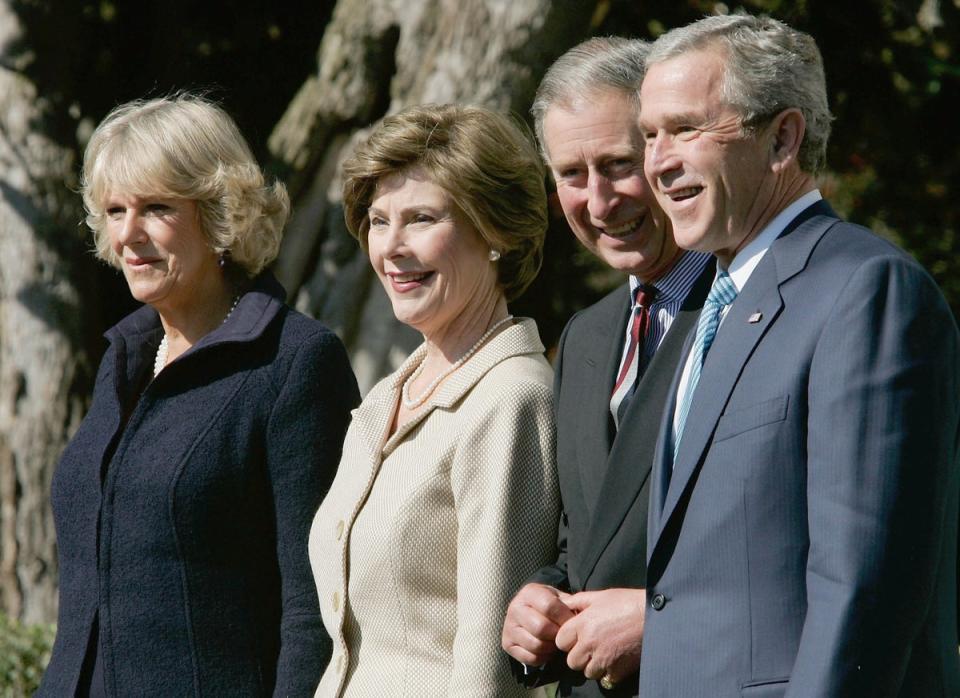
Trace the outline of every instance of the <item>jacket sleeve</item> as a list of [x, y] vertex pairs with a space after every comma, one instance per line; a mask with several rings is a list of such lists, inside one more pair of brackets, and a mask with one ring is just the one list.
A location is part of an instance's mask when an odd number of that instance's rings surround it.
[[925, 272], [905, 258], [872, 258], [853, 273], [827, 318], [810, 366], [808, 405], [807, 478], [809, 545], [806, 574], [807, 611], [787, 696], [901, 696], [903, 677], [920, 629], [946, 579], [953, 580], [956, 549], [955, 528], [957, 523], [958, 341], [956, 325], [940, 293]]
[[457, 629], [454, 641], [449, 696], [500, 698], [525, 695], [525, 691], [513, 680], [499, 644], [503, 619], [510, 598], [535, 569], [553, 558], [558, 506], [554, 452], [555, 431], [550, 388], [540, 383], [515, 381], [484, 404], [481, 410], [471, 413], [451, 467], [450, 479], [457, 520]]
[[315, 586], [308, 557], [307, 542], [311, 521], [335, 474], [351, 409], [360, 401], [357, 385], [343, 346], [334, 334], [324, 331], [308, 337], [299, 347], [282, 384], [270, 416], [267, 434], [267, 459], [276, 519], [276, 548], [280, 571], [281, 603], [280, 649], [274, 696], [312, 696], [330, 656], [331, 644], [322, 625]]

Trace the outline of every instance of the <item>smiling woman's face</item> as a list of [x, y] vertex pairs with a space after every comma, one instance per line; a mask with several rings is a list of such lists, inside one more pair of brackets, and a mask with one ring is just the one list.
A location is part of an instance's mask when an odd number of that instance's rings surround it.
[[496, 266], [488, 260], [489, 247], [459, 209], [447, 191], [431, 181], [417, 169], [388, 176], [378, 182], [369, 211], [369, 227], [367, 244], [370, 261], [389, 297], [396, 317], [428, 337], [441, 333], [453, 320], [470, 311], [471, 302], [497, 292]]
[[121, 258], [121, 267], [133, 297], [161, 311], [178, 309], [189, 306], [211, 278], [219, 278], [218, 257], [210, 246], [200, 226], [196, 202], [191, 200], [161, 197], [142, 197], [111, 192], [105, 200], [106, 228], [112, 249]]

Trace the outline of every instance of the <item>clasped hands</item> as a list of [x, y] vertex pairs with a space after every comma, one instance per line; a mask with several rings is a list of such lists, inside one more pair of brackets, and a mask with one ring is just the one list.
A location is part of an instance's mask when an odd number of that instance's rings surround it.
[[620, 588], [566, 594], [553, 587], [531, 582], [519, 591], [508, 606], [502, 634], [502, 648], [515, 659], [527, 665], [540, 666], [546, 665], [558, 650], [567, 653], [567, 666], [591, 679], [605, 677], [615, 684], [639, 669], [645, 609], [645, 590]]

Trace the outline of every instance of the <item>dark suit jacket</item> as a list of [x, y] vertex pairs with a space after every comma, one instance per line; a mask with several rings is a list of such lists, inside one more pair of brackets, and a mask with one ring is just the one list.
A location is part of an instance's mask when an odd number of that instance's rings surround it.
[[330, 644], [322, 626], [306, 546], [311, 519], [334, 475], [351, 408], [360, 400], [343, 346], [330, 330], [283, 305], [282, 287], [266, 274], [240, 301], [228, 320], [171, 364], [136, 398], [147, 379], [162, 332], [156, 311], [144, 306], [109, 331], [110, 346], [100, 366], [90, 411], [62, 456], [53, 480], [52, 498], [60, 561], [60, 600], [57, 637], [39, 696], [74, 696], [95, 618], [99, 617], [99, 655], [108, 696], [311, 696], [329, 656]]
[[[662, 409], [685, 336], [695, 323], [715, 271], [711, 262], [694, 284], [678, 314], [650, 362], [623, 417], [619, 431], [614, 430], [608, 404], [622, 352], [630, 306], [629, 286], [623, 285], [597, 303], [571, 317], [562, 335], [556, 360], [554, 394], [557, 417], [557, 466], [563, 509], [558, 534], [559, 557], [555, 563], [541, 569], [531, 580], [572, 592], [620, 587], [641, 588], [646, 586], [645, 548], [650, 466]], [[541, 684], [560, 679], [560, 696], [636, 696], [636, 677], [626, 679], [613, 691], [602, 691], [597, 682], [567, 668], [562, 656], [537, 678]]]
[[862, 228], [839, 221], [824, 201], [804, 211], [770, 248], [730, 308], [706, 359], [673, 467], [664, 434], [671, 426], [673, 399], [664, 419], [652, 477], [648, 556], [648, 606], [640, 695], [661, 697], [806, 696], [821, 698], [940, 697], [960, 695], [956, 618], [956, 576], [958, 484], [957, 449], [960, 420], [957, 326], [938, 289], [922, 268], [900, 250]]

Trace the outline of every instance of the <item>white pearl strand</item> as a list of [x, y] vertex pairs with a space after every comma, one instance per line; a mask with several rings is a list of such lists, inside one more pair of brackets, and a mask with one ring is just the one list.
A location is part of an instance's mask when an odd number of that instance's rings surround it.
[[[153, 369], [153, 376], [156, 377], [166, 366], [169, 349], [168, 337], [165, 333], [158, 347]], [[239, 294], [234, 297], [230, 307], [221, 325], [227, 321], [239, 302], [241, 296]]]
[[414, 399], [409, 396], [410, 386], [424, 370], [425, 360], [421, 362], [404, 382], [401, 389], [401, 400], [404, 407], [409, 410], [415, 409], [423, 404], [441, 382], [466, 362], [484, 343], [496, 330], [513, 319], [514, 315], [509, 315], [490, 327], [470, 349], [434, 379], [420, 396]]

